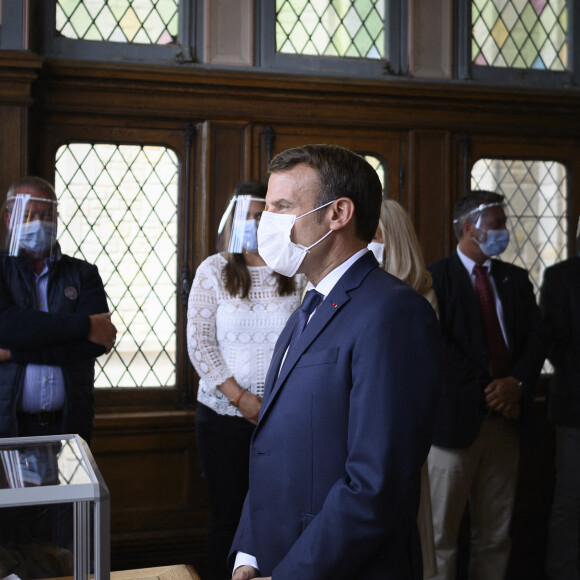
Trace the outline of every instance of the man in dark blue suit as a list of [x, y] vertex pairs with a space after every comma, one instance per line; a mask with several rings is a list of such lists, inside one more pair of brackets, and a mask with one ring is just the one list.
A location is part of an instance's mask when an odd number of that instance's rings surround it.
[[505, 576], [510, 550], [509, 529], [516, 487], [519, 452], [519, 435], [517, 426], [525, 417], [544, 358], [541, 319], [527, 271], [490, 257], [504, 252], [509, 240], [503, 196], [493, 192], [475, 191], [459, 199], [454, 209], [454, 222], [458, 243], [457, 250], [448, 257], [429, 266], [437, 299], [445, 345], [443, 392], [439, 406], [432, 447], [428, 458], [437, 566], [439, 580], [454, 580], [458, 531], [468, 501], [470, 508], [471, 522], [469, 580], [500, 580]]
[[580, 223], [577, 238], [577, 255], [546, 269], [542, 287], [540, 306], [545, 319], [550, 344], [548, 356], [554, 367], [548, 403], [548, 418], [556, 427], [556, 481], [550, 517], [546, 563], [550, 580], [567, 580], [580, 578], [579, 548], [580, 528], [580, 422]]
[[440, 334], [432, 306], [408, 286], [382, 270], [367, 246], [377, 229], [383, 188], [374, 170], [362, 157], [336, 146], [310, 145], [281, 152], [271, 163], [267, 197], [258, 232], [259, 252], [270, 267], [283, 274], [305, 273], [312, 288], [278, 340], [268, 374], [260, 417], [251, 443], [249, 491], [231, 553], [235, 580], [269, 576], [276, 580], [405, 579], [423, 578], [417, 521], [421, 467], [429, 449], [439, 391]]

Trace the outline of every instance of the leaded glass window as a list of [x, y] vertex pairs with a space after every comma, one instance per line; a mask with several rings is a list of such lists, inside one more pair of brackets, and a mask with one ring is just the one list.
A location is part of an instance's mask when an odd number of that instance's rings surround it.
[[568, 17], [567, 0], [471, 0], [472, 31], [471, 44], [471, 61], [474, 65], [495, 67], [557, 71], [565, 71], [568, 67]]
[[177, 42], [179, 0], [56, 0], [56, 32], [65, 38], [87, 40], [142, 44], [172, 44]]
[[60, 147], [56, 155], [55, 172], [55, 187], [59, 201], [59, 239], [63, 252], [86, 260], [97, 265], [106, 289], [114, 323], [118, 329], [117, 342], [110, 354], [97, 358], [95, 387], [162, 387], [175, 385], [176, 345], [176, 315], [178, 162], [175, 152], [163, 147], [149, 146], [74, 143]]
[[385, 26], [386, 0], [276, 0], [276, 51], [280, 53], [303, 55], [350, 57], [373, 59], [385, 59]]
[[388, 188], [387, 190], [388, 181], [387, 164], [379, 157], [375, 155], [371, 154], [364, 154], [365, 160], [374, 168], [378, 175], [382, 185], [383, 189], [383, 196], [386, 200], [388, 197]]
[[471, 188], [499, 192], [506, 196], [510, 225], [510, 244], [507, 250], [501, 255], [501, 259], [529, 270], [531, 280], [537, 293], [540, 287], [546, 267], [567, 258], [567, 241], [568, 223], [567, 200], [567, 176], [565, 166], [555, 161], [531, 161], [511, 159], [488, 159], [479, 159], [474, 165], [471, 174]]

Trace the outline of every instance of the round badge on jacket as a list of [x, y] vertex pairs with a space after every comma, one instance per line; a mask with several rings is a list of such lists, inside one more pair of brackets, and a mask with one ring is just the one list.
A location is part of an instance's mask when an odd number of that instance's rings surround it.
[[67, 287], [64, 291], [65, 296], [70, 300], [76, 300], [78, 296], [78, 292], [76, 288], [72, 287]]

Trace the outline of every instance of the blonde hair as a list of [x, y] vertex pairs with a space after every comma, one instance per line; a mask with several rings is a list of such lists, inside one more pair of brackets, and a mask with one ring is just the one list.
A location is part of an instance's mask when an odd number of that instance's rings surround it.
[[378, 226], [382, 236], [384, 247], [384, 269], [391, 274], [401, 279], [423, 295], [427, 293], [431, 287], [431, 277], [425, 268], [425, 264], [414, 227], [405, 209], [397, 202], [393, 200], [383, 200], [381, 207], [380, 221]]

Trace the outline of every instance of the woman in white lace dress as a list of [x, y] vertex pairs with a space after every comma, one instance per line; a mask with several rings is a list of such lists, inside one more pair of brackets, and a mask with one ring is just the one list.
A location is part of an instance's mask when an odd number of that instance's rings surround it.
[[196, 427], [197, 443], [208, 491], [210, 506], [210, 521], [207, 544], [207, 580], [231, 579], [231, 571], [226, 570], [226, 559], [237, 526], [248, 484], [249, 442], [259, 414], [266, 374], [276, 341], [290, 315], [300, 305], [300, 298], [306, 282], [302, 275], [293, 279], [275, 274], [257, 254], [257, 225], [265, 204], [266, 187], [259, 182], [247, 182], [237, 186], [232, 200], [220, 227], [226, 222], [224, 230], [228, 251], [210, 256], [197, 269], [189, 299], [187, 331], [188, 352], [192, 363], [200, 378], [197, 398]]

